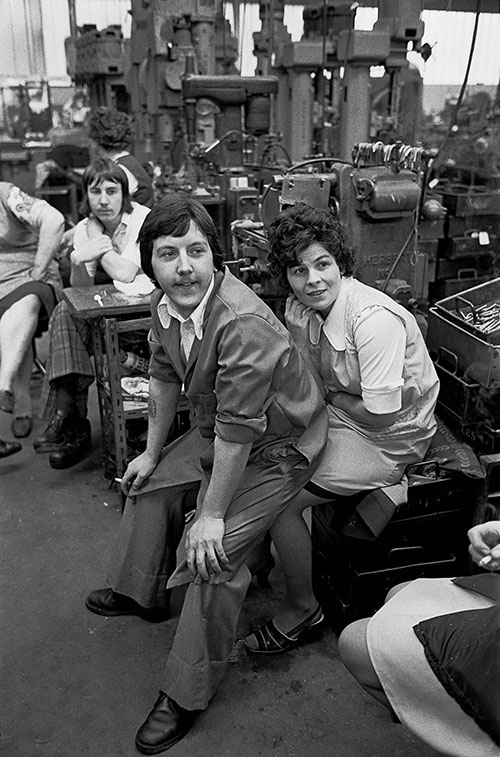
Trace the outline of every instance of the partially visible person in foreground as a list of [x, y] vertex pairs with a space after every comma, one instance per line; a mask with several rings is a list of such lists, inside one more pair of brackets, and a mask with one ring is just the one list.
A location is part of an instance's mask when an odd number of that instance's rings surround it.
[[[339, 651], [344, 664], [367, 692], [396, 715], [409, 729], [440, 753], [457, 757], [500, 757], [500, 695], [498, 686], [500, 653], [500, 575], [483, 573], [455, 579], [445, 578], [420, 579], [394, 587], [388, 594], [385, 605], [372, 617], [356, 621], [345, 628], [339, 639]], [[500, 521], [491, 521], [473, 527], [468, 531], [470, 556], [477, 565], [489, 571], [500, 570]]]
[[33, 339], [47, 329], [48, 321], [60, 297], [62, 282], [55, 257], [60, 247], [64, 229], [64, 217], [46, 201], [28, 195], [15, 185], [7, 182], [0, 183], [0, 410], [12, 415], [11, 428], [14, 436], [20, 438], [28, 436], [32, 429], [32, 403], [30, 391], [30, 383], [33, 366]]
[[[326, 442], [327, 416], [321, 394], [287, 330], [257, 295], [224, 267], [220, 240], [210, 216], [201, 204], [187, 195], [170, 196], [155, 205], [140, 232], [141, 265], [159, 287], [152, 298], [149, 422], [146, 451], [129, 464], [121, 485], [128, 496], [109, 575], [109, 588], [91, 592], [86, 603], [89, 610], [102, 615], [134, 614], [150, 620], [168, 618], [168, 590], [188, 583], [184, 604], [155, 706], [137, 733], [136, 746], [144, 754], [158, 754], [174, 745], [189, 732], [197, 714], [208, 706], [224, 674], [232, 648], [238, 618], [251, 577], [246, 558], [314, 472]], [[196, 425], [184, 436], [162, 449], [175, 416], [182, 386]], [[176, 551], [183, 534], [189, 494], [199, 489], [195, 518], [185, 538], [186, 557], [175, 570]], [[321, 621], [322, 613], [318, 607], [309, 624]], [[151, 612], [163, 608], [163, 615], [151, 617]]]
[[334, 499], [336, 495], [349, 496], [361, 491], [376, 489], [391, 500], [405, 495], [405, 487], [401, 482], [407, 465], [423, 460], [436, 428], [434, 410], [440, 384], [414, 315], [385, 294], [353, 278], [353, 257], [345, 242], [341, 224], [329, 209], [316, 209], [301, 203], [277, 215], [270, 227], [269, 269], [290, 292], [284, 318], [293, 338], [315, 374], [327, 404], [329, 421], [328, 443], [320, 464], [310, 481], [272, 527], [271, 534], [285, 575], [287, 604], [274, 618], [246, 639], [247, 649], [253, 653], [271, 654], [284, 652], [297, 645], [306, 634], [302, 624], [318, 606], [312, 587], [311, 545], [309, 531], [303, 518], [304, 508]]

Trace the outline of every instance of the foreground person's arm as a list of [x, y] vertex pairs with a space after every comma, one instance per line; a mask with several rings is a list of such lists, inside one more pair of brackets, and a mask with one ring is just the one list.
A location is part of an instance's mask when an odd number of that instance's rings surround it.
[[186, 549], [188, 566], [193, 575], [198, 575], [207, 581], [210, 573], [220, 573], [228, 560], [222, 545], [225, 529], [225, 515], [248, 461], [252, 443], [239, 443], [226, 441], [216, 436], [214, 443], [214, 463], [210, 483], [203, 501], [198, 509], [196, 520], [186, 536]]
[[124, 493], [133, 495], [144, 484], [154, 471], [158, 463], [161, 451], [167, 439], [168, 434], [174, 420], [181, 389], [180, 384], [166, 383], [151, 376], [149, 386], [148, 415], [148, 433], [146, 450], [129, 463], [122, 480], [122, 489]]

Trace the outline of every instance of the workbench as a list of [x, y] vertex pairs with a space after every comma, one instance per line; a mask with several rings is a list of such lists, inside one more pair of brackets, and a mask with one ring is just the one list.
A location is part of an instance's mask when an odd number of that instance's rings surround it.
[[76, 317], [88, 321], [91, 327], [92, 347], [94, 357], [105, 469], [105, 474], [107, 478], [121, 477], [127, 465], [128, 456], [127, 433], [127, 420], [147, 417], [147, 401], [137, 402], [127, 402], [123, 399], [121, 383], [122, 369], [120, 358], [120, 336], [127, 333], [143, 331], [145, 341], [151, 324], [150, 309], [150, 295], [130, 296], [119, 291], [111, 284], [88, 287], [71, 287], [63, 290], [63, 297]]

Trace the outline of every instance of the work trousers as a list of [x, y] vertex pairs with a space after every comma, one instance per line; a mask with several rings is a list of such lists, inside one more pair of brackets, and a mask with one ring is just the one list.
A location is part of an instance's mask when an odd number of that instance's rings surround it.
[[[200, 710], [207, 707], [219, 684], [227, 666], [233, 643], [239, 614], [252, 576], [245, 562], [252, 549], [257, 546], [292, 499], [303, 487], [317, 467], [318, 459], [310, 463], [290, 445], [284, 442], [264, 451], [262, 458], [248, 464], [226, 514], [223, 546], [230, 561], [221, 574], [216, 574], [208, 581], [192, 577], [184, 558], [167, 584], [169, 589], [188, 583], [188, 587], [178, 626], [166, 665], [161, 689], [185, 709]], [[154, 490], [128, 500], [108, 580], [112, 589], [131, 597], [144, 606], [149, 607], [165, 602], [164, 589], [184, 525], [184, 516], [189, 498], [193, 496], [196, 484], [192, 482]], [[207, 477], [202, 481], [199, 497], [203, 496], [209, 481]]]
[[78, 375], [77, 392], [75, 398], [75, 404], [81, 416], [87, 417], [88, 390], [94, 379], [94, 370], [91, 359], [92, 350], [90, 322], [74, 317], [70, 308], [66, 302], [60, 302], [54, 310], [49, 323], [49, 347], [46, 373], [42, 390], [41, 409], [41, 416], [50, 419], [55, 410], [56, 392], [52, 380], [71, 374]]

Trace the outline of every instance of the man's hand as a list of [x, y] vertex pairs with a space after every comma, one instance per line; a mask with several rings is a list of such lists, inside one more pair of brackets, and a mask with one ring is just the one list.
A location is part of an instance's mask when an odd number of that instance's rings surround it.
[[100, 237], [104, 236], [104, 230], [102, 225], [96, 218], [92, 217], [88, 219], [86, 228], [88, 239], [96, 239]]
[[100, 236], [90, 240], [71, 253], [71, 261], [77, 264], [101, 259], [105, 254], [114, 250], [112, 243], [110, 238], [101, 234]]
[[121, 488], [124, 494], [129, 496], [133, 496], [135, 492], [139, 490], [155, 470], [158, 463], [158, 459], [152, 459], [147, 450], [131, 461], [124, 474], [121, 484]]
[[468, 531], [468, 537], [470, 542], [469, 551], [471, 557], [476, 564], [481, 567], [491, 571], [495, 571], [500, 569], [500, 521], [490, 521], [485, 523], [475, 526]]
[[208, 580], [211, 573], [221, 574], [224, 565], [229, 562], [223, 547], [223, 539], [225, 531], [225, 523], [223, 518], [200, 516], [186, 534], [186, 551], [188, 568], [195, 577], [199, 575], [203, 580]]

